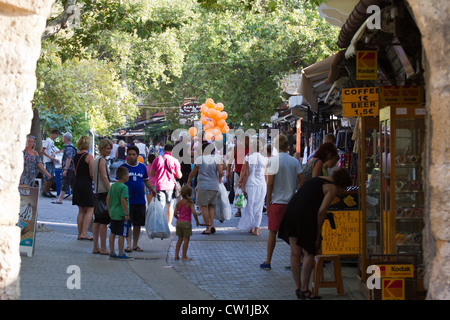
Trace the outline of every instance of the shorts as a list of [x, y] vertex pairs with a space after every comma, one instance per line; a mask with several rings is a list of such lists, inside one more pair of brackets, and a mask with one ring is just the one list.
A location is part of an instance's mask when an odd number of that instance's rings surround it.
[[111, 220], [110, 227], [111, 233], [119, 236], [128, 237], [129, 234], [130, 224], [128, 221], [122, 220]]
[[287, 205], [288, 204], [281, 204], [273, 203], [268, 206], [267, 210], [268, 220], [268, 229], [272, 231], [278, 231], [279, 229], [280, 224], [284, 215]]
[[186, 221], [177, 221], [176, 224], [176, 235], [180, 237], [190, 237], [192, 234], [192, 225], [190, 222]]
[[61, 176], [61, 191], [64, 191], [66, 194], [68, 191], [69, 187], [69, 185], [73, 192], [73, 189], [75, 181], [75, 172], [72, 170], [68, 170], [65, 176]]
[[145, 226], [146, 205], [144, 204], [130, 204], [129, 207], [130, 218], [130, 222], [135, 226]]
[[174, 203], [173, 194], [173, 190], [160, 190], [158, 191], [157, 192], [157, 199], [162, 203], [164, 203], [168, 205], [172, 205], [172, 207]]
[[196, 199], [196, 203], [198, 206], [202, 206], [215, 205], [218, 193], [218, 191], [216, 190], [206, 190], [198, 189], [197, 192]]
[[53, 163], [54, 162], [46, 162], [45, 164], [45, 168], [50, 175], [51, 177], [49, 180], [45, 174], [44, 176], [44, 180], [48, 181], [52, 180], [53, 176], [54, 176], [55, 166]]

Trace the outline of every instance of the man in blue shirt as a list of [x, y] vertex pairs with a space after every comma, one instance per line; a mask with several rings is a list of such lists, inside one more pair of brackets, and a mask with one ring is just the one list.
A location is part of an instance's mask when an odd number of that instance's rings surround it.
[[[127, 157], [126, 161], [122, 166], [127, 168], [129, 172], [129, 179], [127, 183], [124, 183], [128, 186], [129, 194], [130, 220], [132, 224], [132, 231], [127, 238], [127, 245], [126, 252], [130, 252], [133, 250], [140, 252], [144, 251], [138, 246], [138, 242], [141, 230], [141, 226], [145, 226], [146, 204], [145, 186], [151, 190], [153, 196], [156, 196], [156, 192], [150, 182], [147, 172], [146, 166], [138, 161], [139, 153], [139, 149], [135, 146], [130, 146], [127, 150]], [[133, 246], [130, 248], [131, 238], [131, 234], [133, 238]]]

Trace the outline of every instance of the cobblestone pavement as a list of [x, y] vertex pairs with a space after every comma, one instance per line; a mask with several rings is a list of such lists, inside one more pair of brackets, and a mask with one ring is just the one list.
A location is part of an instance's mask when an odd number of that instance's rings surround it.
[[[145, 251], [131, 253], [135, 260], [127, 262], [109, 260], [108, 256], [96, 255], [92, 254], [92, 242], [76, 240], [77, 230], [76, 226], [77, 206], [72, 206], [70, 198], [61, 205], [52, 204], [50, 199], [40, 197], [38, 207], [38, 228], [35, 251], [31, 258], [22, 253], [22, 264], [20, 274], [21, 300], [37, 299], [116, 300], [142, 300], [298, 300], [294, 294], [295, 288], [290, 270], [284, 267], [289, 266], [289, 246], [281, 240], [277, 241], [272, 263], [272, 269], [268, 271], [259, 269], [259, 265], [265, 260], [267, 235], [267, 215], [263, 215], [261, 235], [256, 236], [236, 228], [239, 218], [234, 217], [222, 223], [215, 221], [216, 232], [212, 235], [201, 235], [202, 227], [194, 227], [187, 255], [194, 259], [190, 262], [174, 261], [173, 257], [177, 236], [167, 239], [149, 239], [144, 230], [138, 245]], [[355, 264], [343, 265], [345, 296], [338, 296], [335, 289], [321, 289], [320, 294], [324, 299], [335, 300], [364, 300], [359, 291]], [[73, 272], [69, 266], [78, 266], [81, 277], [81, 289], [69, 289], [67, 285]]]

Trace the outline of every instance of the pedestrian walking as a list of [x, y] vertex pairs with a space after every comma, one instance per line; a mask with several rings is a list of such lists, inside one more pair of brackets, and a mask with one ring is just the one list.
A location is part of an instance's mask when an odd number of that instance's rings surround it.
[[[107, 204], [111, 219], [110, 229], [111, 231], [109, 240], [110, 252], [110, 260], [120, 260], [124, 261], [129, 260], [133, 260], [133, 258], [126, 256], [124, 248], [125, 239], [128, 235], [130, 230], [129, 223], [130, 218], [129, 207], [129, 191], [126, 185], [129, 179], [129, 173], [127, 168], [121, 165], [116, 172], [118, 181], [113, 184], [110, 189], [107, 196]], [[118, 244], [119, 254], [115, 254], [115, 237], [118, 236]]]
[[167, 143], [164, 147], [164, 154], [155, 158], [153, 162], [150, 175], [156, 179], [156, 185], [155, 187], [158, 199], [163, 205], [165, 204], [167, 208], [167, 219], [170, 231], [175, 231], [172, 226], [174, 203], [175, 199], [173, 196], [173, 192], [176, 185], [176, 179], [180, 179], [182, 176], [180, 164], [176, 158], [172, 156], [173, 145]]
[[138, 163], [139, 149], [135, 146], [130, 146], [127, 150], [127, 160], [121, 167], [127, 168], [129, 173], [129, 179], [125, 184], [127, 185], [129, 193], [129, 208], [131, 227], [127, 240], [127, 245], [126, 252], [136, 251], [140, 252], [144, 251], [138, 246], [138, 242], [141, 232], [141, 227], [145, 225], [146, 206], [145, 185], [152, 192], [153, 196], [156, 196], [156, 192], [150, 182], [145, 165], [139, 162]]
[[77, 142], [78, 151], [73, 159], [75, 172], [75, 182], [73, 188], [73, 194], [72, 201], [73, 205], [77, 205], [79, 210], [77, 218], [78, 232], [78, 240], [88, 240], [93, 241], [92, 237], [88, 236], [88, 229], [92, 221], [94, 208], [94, 201], [92, 185], [93, 179], [93, 169], [94, 157], [88, 152], [91, 142], [89, 136], [81, 136]]
[[74, 162], [74, 158], [77, 153], [77, 150], [74, 146], [71, 141], [73, 138], [71, 133], [67, 132], [63, 134], [62, 140], [65, 145], [64, 149], [56, 152], [57, 153], [63, 152], [62, 163], [62, 168], [60, 189], [60, 193], [57, 199], [51, 203], [58, 204], [62, 204], [62, 199], [63, 201], [65, 195], [68, 191], [70, 187], [73, 193], [75, 179]]
[[259, 235], [259, 228], [261, 223], [262, 215], [267, 188], [267, 180], [266, 171], [268, 159], [259, 152], [259, 146], [258, 139], [252, 139], [250, 143], [250, 153], [245, 158], [245, 162], [241, 172], [240, 179], [237, 185], [238, 188], [241, 188], [242, 192], [247, 195], [247, 205], [243, 215], [238, 224], [237, 228], [241, 230], [247, 230], [254, 235]]
[[43, 156], [43, 163], [46, 170], [50, 175], [50, 177], [44, 176], [44, 186], [43, 197], [54, 198], [57, 197], [51, 193], [50, 190], [55, 171], [55, 165], [58, 161], [55, 157], [56, 147], [55, 149], [54, 141], [60, 134], [59, 130], [54, 129], [51, 133], [49, 137], [44, 141], [41, 149], [41, 153]]
[[174, 212], [174, 216], [177, 220], [176, 227], [176, 234], [178, 238], [175, 250], [174, 260], [179, 260], [179, 250], [183, 244], [181, 261], [192, 261], [193, 259], [187, 256], [187, 252], [191, 235], [192, 235], [192, 217], [193, 215], [196, 221], [196, 225], [199, 226], [199, 222], [198, 218], [193, 201], [191, 198], [192, 194], [192, 189], [189, 185], [185, 184], [181, 189], [181, 201], [177, 202]]
[[219, 187], [219, 183], [222, 183], [223, 172], [222, 163], [222, 159], [220, 155], [214, 155], [215, 152], [214, 145], [207, 142], [202, 144], [202, 155], [196, 158], [194, 166], [188, 178], [187, 184], [190, 185], [193, 178], [197, 176], [197, 184], [196, 203], [200, 208], [206, 228], [201, 234], [211, 234], [215, 233], [214, 220], [214, 213]]
[[[102, 139], [99, 143], [98, 147], [100, 154], [95, 160], [93, 166], [93, 174], [94, 188], [98, 201], [105, 201], [110, 188], [110, 181], [108, 171], [106, 157], [110, 156], [113, 146], [112, 140], [106, 139]], [[94, 221], [92, 230], [94, 239], [93, 246], [93, 253], [96, 254], [108, 255], [109, 253], [106, 246], [107, 234], [107, 226], [110, 222], [110, 218], [108, 214], [105, 215], [105, 212], [96, 212], [96, 207], [94, 207]]]
[[[329, 206], [338, 193], [347, 190], [345, 189], [353, 183], [347, 169], [342, 168], [335, 171], [332, 177], [315, 177], [307, 180], [293, 197], [287, 207], [280, 225], [278, 237], [282, 239], [290, 245], [291, 251], [290, 259], [292, 275], [296, 286], [296, 294], [299, 299], [320, 299], [320, 296], [313, 296], [309, 288], [310, 278], [314, 263], [314, 257], [320, 246], [322, 238], [322, 227], [326, 217]], [[301, 260], [304, 264], [301, 270]]]
[[275, 145], [278, 145], [278, 153], [269, 160], [267, 171], [267, 205], [268, 225], [269, 233], [267, 243], [267, 251], [266, 260], [259, 266], [263, 269], [267, 270], [271, 269], [271, 263], [272, 257], [276, 244], [276, 239], [280, 223], [287, 205], [295, 193], [305, 180], [302, 171], [299, 161], [288, 154], [289, 145], [287, 136], [280, 134], [275, 140]]
[[[244, 143], [241, 143], [240, 139], [235, 138], [235, 144], [233, 148], [233, 151], [230, 156], [228, 161], [227, 168], [227, 181], [230, 181], [231, 174], [233, 174], [233, 182], [234, 184], [233, 189], [236, 190], [237, 184], [239, 181], [242, 168], [245, 161], [245, 157], [249, 151], [249, 136], [245, 136]], [[238, 208], [235, 217], [241, 217], [241, 208]]]

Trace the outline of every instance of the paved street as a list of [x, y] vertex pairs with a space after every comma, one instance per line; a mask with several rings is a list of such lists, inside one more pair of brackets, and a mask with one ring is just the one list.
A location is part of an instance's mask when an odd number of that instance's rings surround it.
[[[277, 243], [270, 271], [261, 270], [258, 265], [265, 260], [267, 233], [267, 215], [263, 215], [261, 235], [257, 236], [236, 229], [239, 218], [234, 217], [223, 223], [216, 221], [216, 235], [201, 235], [202, 227], [194, 227], [194, 233], [189, 246], [188, 255], [194, 259], [190, 262], [174, 261], [173, 257], [177, 236], [167, 239], [149, 239], [146, 233], [141, 236], [140, 246], [145, 252], [134, 252], [130, 254], [135, 260], [127, 262], [109, 260], [108, 256], [96, 255], [92, 254], [92, 242], [77, 240], [76, 216], [78, 210], [76, 206], [72, 206], [70, 198], [61, 205], [52, 204], [50, 199], [40, 196], [38, 208], [38, 223], [39, 229], [36, 235], [35, 253], [31, 258], [22, 253], [21, 282], [21, 299], [92, 300], [109, 300], [113, 299], [130, 300], [296, 300], [295, 289], [290, 270], [285, 268], [289, 263], [289, 246], [280, 240]], [[345, 297], [338, 296], [335, 289], [321, 289], [320, 294], [326, 300], [364, 300], [358, 289], [356, 264], [343, 263]], [[69, 289], [71, 278], [74, 273], [70, 266], [79, 266], [80, 289]]]

